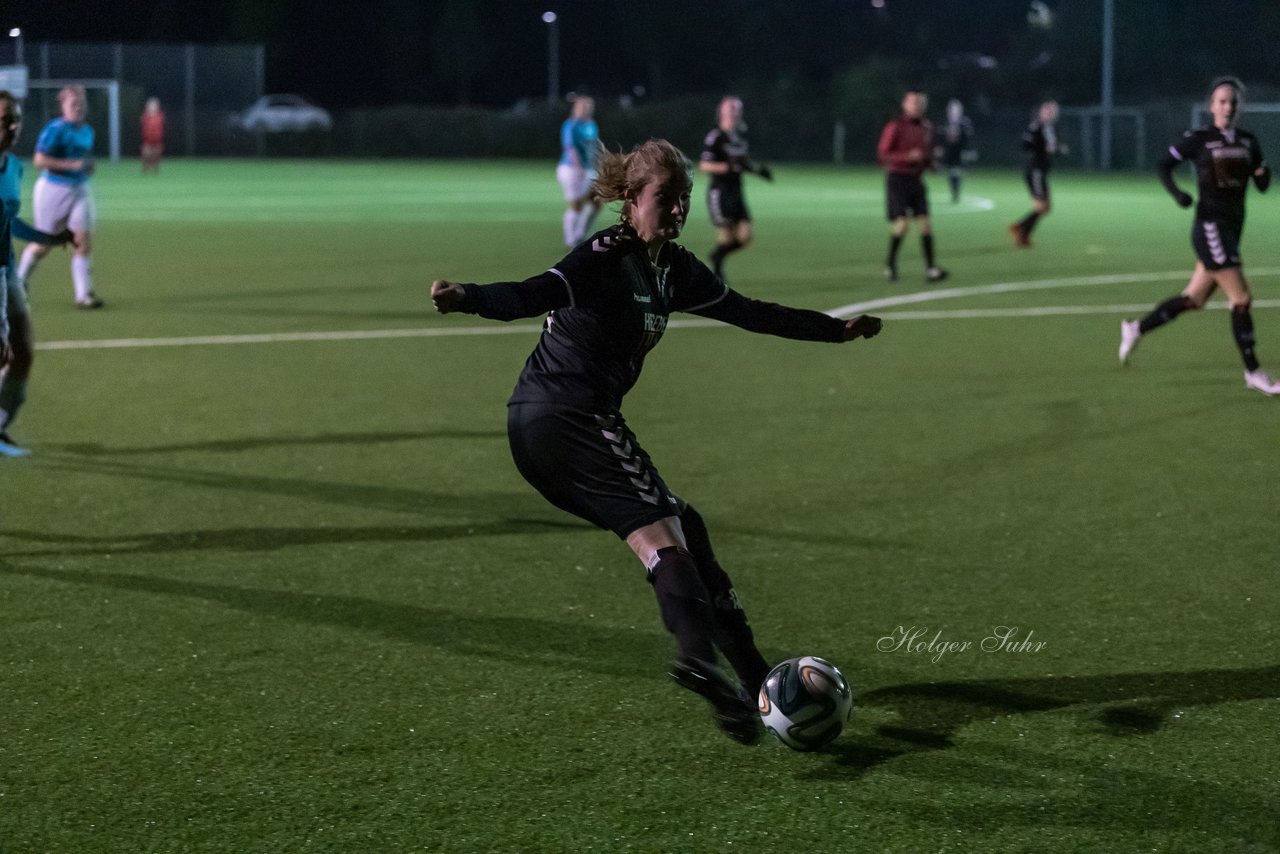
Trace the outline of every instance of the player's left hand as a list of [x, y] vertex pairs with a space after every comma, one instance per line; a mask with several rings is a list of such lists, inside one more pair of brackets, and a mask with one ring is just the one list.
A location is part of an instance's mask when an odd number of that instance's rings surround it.
[[846, 321], [843, 340], [847, 342], [859, 338], [871, 338], [877, 335], [881, 331], [883, 324], [880, 318], [868, 315], [859, 315]]

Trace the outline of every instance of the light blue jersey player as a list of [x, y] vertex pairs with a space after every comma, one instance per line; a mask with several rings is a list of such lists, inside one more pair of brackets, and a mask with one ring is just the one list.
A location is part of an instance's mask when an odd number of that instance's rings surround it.
[[32, 360], [33, 346], [32, 326], [25, 288], [14, 272], [12, 238], [48, 244], [64, 243], [72, 236], [67, 231], [56, 237], [37, 231], [18, 218], [24, 169], [21, 161], [10, 151], [21, 130], [21, 106], [11, 92], [0, 90], [0, 345], [0, 364], [4, 369], [0, 382], [0, 458], [24, 456], [27, 452], [15, 444], [7, 432], [24, 400]]
[[[37, 229], [54, 235], [68, 228], [75, 236], [75, 250], [71, 260], [71, 271], [77, 307], [99, 309], [103, 304], [93, 290], [90, 261], [95, 215], [94, 199], [88, 182], [94, 171], [92, 155], [94, 132], [86, 120], [88, 108], [84, 86], [70, 85], [59, 91], [61, 117], [50, 121], [42, 131], [37, 141], [33, 162], [43, 170], [35, 185], [33, 197], [33, 221]], [[37, 264], [50, 251], [48, 246], [32, 243], [24, 251], [18, 267], [19, 278], [27, 284]]]
[[595, 176], [596, 161], [600, 145], [597, 125], [593, 118], [595, 101], [588, 97], [580, 97], [574, 100], [571, 116], [562, 124], [560, 137], [562, 153], [557, 169], [557, 179], [562, 186], [567, 207], [563, 219], [565, 246], [574, 247], [585, 238], [597, 209], [590, 197], [590, 188]]

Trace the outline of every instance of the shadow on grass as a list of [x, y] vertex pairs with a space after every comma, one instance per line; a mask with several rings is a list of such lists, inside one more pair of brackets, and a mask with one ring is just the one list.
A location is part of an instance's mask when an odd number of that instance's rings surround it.
[[288, 547], [379, 542], [427, 542], [474, 537], [560, 533], [592, 529], [584, 523], [570, 521], [507, 519], [481, 523], [458, 523], [423, 526], [382, 526], [290, 528], [278, 527], [215, 529], [108, 536], [91, 536], [18, 530], [0, 531], [0, 537], [38, 544], [57, 544], [58, 550], [36, 549], [27, 552], [7, 551], [7, 557], [70, 557], [100, 555], [137, 555], [214, 550], [237, 551], [269, 551]]
[[876, 728], [877, 741], [836, 743], [828, 752], [833, 762], [813, 775], [825, 779], [854, 778], [885, 762], [906, 754], [953, 748], [956, 733], [972, 723], [1014, 715], [1078, 707], [1093, 723], [1095, 731], [1115, 737], [1135, 737], [1157, 732], [1188, 708], [1225, 702], [1280, 698], [1280, 665], [1238, 670], [1207, 670], [1070, 677], [1051, 677], [987, 681], [922, 683], [880, 688], [857, 696], [854, 707], [886, 708], [896, 713], [898, 721]]
[[65, 455], [56, 457], [42, 456], [41, 465], [46, 468], [124, 479], [177, 484], [188, 487], [263, 494], [356, 508], [386, 510], [435, 516], [443, 512], [488, 518], [499, 516], [516, 517], [546, 506], [532, 490], [519, 493], [434, 490], [232, 472], [219, 472], [179, 466]]
[[659, 678], [671, 653], [671, 642], [665, 635], [500, 614], [464, 614], [444, 609], [350, 596], [241, 587], [148, 575], [49, 569], [17, 565], [0, 559], [0, 573], [145, 594], [201, 599], [255, 615], [371, 633], [397, 641], [430, 646], [456, 654], [629, 678]]
[[[111, 477], [177, 484], [190, 487], [257, 493], [352, 507], [434, 515], [440, 511], [490, 519], [497, 515], [515, 518], [548, 506], [532, 489], [525, 492], [453, 492], [242, 473], [218, 472], [138, 460], [141, 456], [180, 452], [238, 452], [278, 446], [331, 445], [353, 445], [429, 439], [506, 439], [504, 431], [435, 430], [426, 432], [333, 434], [305, 437], [246, 437], [214, 441], [145, 446], [111, 446], [83, 443], [44, 446], [41, 462], [47, 468]], [[913, 550], [908, 542], [846, 534], [824, 534], [764, 527], [716, 524], [715, 531], [779, 541], [886, 550]], [[597, 530], [592, 526], [565, 516], [561, 522], [525, 522], [542, 528], [558, 524], [564, 530]], [[468, 526], [489, 533], [520, 533], [502, 529], [506, 522], [494, 521]], [[43, 542], [78, 542], [75, 536], [49, 536]], [[200, 536], [207, 532], [169, 534], [176, 538]], [[320, 531], [315, 543], [335, 542]], [[406, 536], [401, 539], [431, 539], [436, 537]], [[356, 528], [354, 539], [361, 539], [362, 528]], [[117, 537], [128, 542], [136, 537]]]
[[109, 446], [96, 443], [49, 444], [42, 446], [42, 451], [57, 452], [84, 457], [113, 457], [189, 451], [204, 452], [237, 452], [276, 447], [372, 445], [396, 442], [442, 439], [506, 439], [506, 431], [433, 430], [412, 432], [354, 433], [327, 434], [307, 436], [274, 436], [244, 437], [198, 442], [137, 446]]

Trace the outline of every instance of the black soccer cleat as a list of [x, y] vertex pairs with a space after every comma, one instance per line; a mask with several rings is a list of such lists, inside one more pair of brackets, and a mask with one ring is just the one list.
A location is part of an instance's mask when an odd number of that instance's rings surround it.
[[754, 701], [749, 702], [743, 698], [739, 691], [717, 667], [704, 661], [691, 658], [682, 658], [673, 663], [670, 675], [680, 686], [700, 695], [713, 706], [713, 719], [717, 727], [733, 740], [745, 745], [753, 745], [761, 739], [763, 731]]

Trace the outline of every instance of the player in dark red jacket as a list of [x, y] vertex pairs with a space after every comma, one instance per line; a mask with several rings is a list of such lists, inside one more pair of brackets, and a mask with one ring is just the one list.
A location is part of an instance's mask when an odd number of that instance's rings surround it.
[[924, 116], [927, 105], [927, 95], [918, 91], [907, 91], [902, 102], [902, 112], [886, 125], [881, 135], [877, 149], [878, 162], [886, 171], [886, 191], [887, 217], [891, 223], [891, 235], [884, 276], [890, 281], [897, 281], [897, 254], [909, 225], [908, 217], [915, 219], [919, 229], [926, 266], [926, 281], [937, 282], [947, 278], [948, 273], [935, 264], [933, 235], [929, 214], [927, 191], [922, 178], [923, 173], [933, 166], [933, 126]]
[[[673, 494], [621, 414], [622, 399], [638, 378], [646, 355], [661, 339], [671, 313], [679, 311], [716, 319], [752, 331], [800, 340], [840, 343], [879, 333], [880, 320], [862, 315], [849, 320], [750, 299], [731, 289], [698, 259], [674, 242], [687, 222], [692, 184], [692, 164], [666, 140], [650, 140], [627, 154], [602, 152], [593, 193], [600, 202], [622, 201], [621, 222], [588, 238], [548, 271], [523, 281], [480, 285], [437, 280], [431, 286], [432, 301], [440, 313], [464, 312], [502, 321], [548, 314], [538, 345], [528, 359], [508, 405], [508, 435], [517, 469], [550, 503], [622, 538], [647, 569], [664, 624], [677, 640], [679, 656], [670, 673], [678, 683], [710, 700], [718, 726], [738, 742], [753, 744], [761, 730], [754, 699], [770, 667], [758, 650], [730, 579], [715, 557], [703, 518], [690, 504]], [[724, 655], [739, 679], [736, 686], [716, 667], [717, 653]]]

